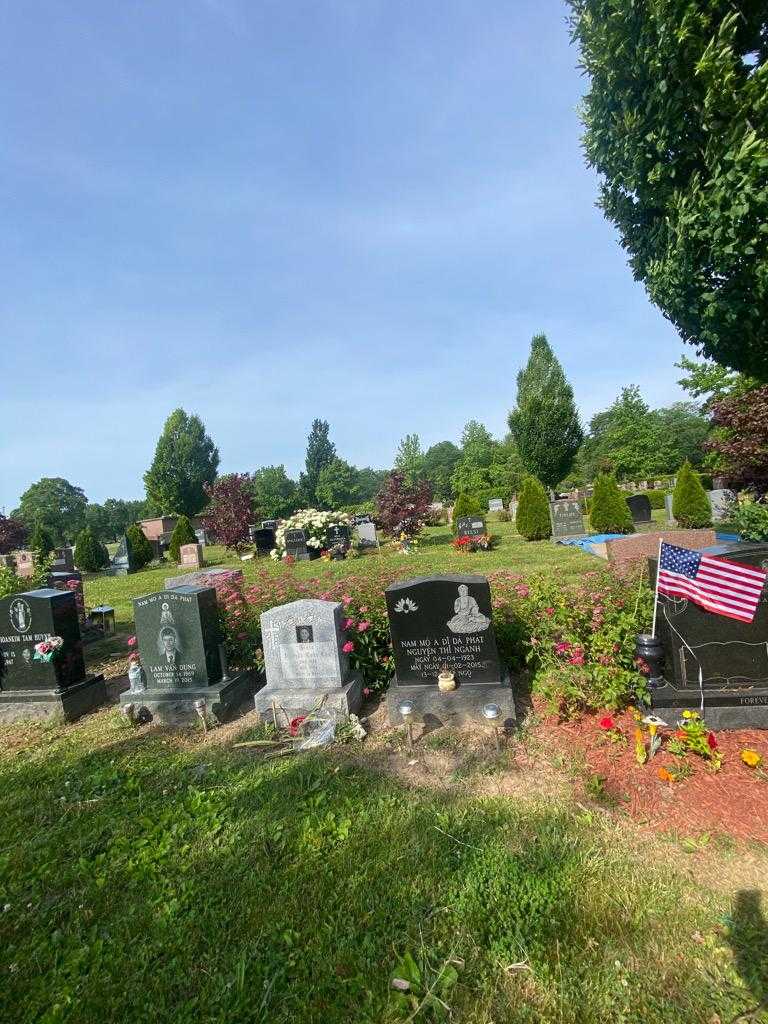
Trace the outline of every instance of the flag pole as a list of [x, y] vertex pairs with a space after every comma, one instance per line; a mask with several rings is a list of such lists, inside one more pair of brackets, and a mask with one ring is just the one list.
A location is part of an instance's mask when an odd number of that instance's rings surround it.
[[655, 584], [653, 615], [652, 628], [652, 635], [655, 639], [656, 635], [657, 617], [659, 593], [659, 577], [661, 558], [662, 539], [660, 536], [657, 560], [657, 572]]

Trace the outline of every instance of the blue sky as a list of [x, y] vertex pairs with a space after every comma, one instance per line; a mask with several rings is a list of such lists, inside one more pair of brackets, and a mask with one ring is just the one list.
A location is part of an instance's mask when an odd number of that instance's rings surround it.
[[545, 331], [566, 369], [585, 419], [609, 403], [623, 384], [637, 383], [652, 406], [681, 398], [674, 365], [685, 347], [632, 278], [614, 232], [594, 206], [598, 180], [583, 164], [576, 108], [584, 87], [559, 0], [174, 0], [136, 2], [25, 0], [0, 12], [0, 54], [4, 83], [0, 98], [0, 219], [4, 268], [0, 280], [0, 509], [11, 511], [25, 487], [42, 476], [64, 476], [94, 499], [143, 496], [142, 478], [165, 418], [177, 405], [200, 414], [221, 452], [221, 471], [246, 471], [283, 462], [292, 474], [299, 470], [311, 419], [328, 418], [340, 455], [359, 465], [390, 466], [400, 437], [417, 431], [424, 445], [458, 437], [466, 420], [476, 417], [501, 436], [532, 334]]

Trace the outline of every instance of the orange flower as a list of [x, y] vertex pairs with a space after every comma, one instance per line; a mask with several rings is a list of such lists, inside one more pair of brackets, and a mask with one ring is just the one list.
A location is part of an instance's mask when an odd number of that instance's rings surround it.
[[634, 731], [635, 743], [640, 744], [644, 743], [644, 738], [643, 731], [640, 727], [636, 727]]
[[664, 767], [659, 767], [657, 773], [660, 780], [666, 782], [672, 782], [673, 778], [672, 774]]

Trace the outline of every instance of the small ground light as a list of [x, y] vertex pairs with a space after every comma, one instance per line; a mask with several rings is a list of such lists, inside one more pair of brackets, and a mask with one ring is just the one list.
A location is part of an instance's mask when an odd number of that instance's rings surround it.
[[494, 733], [496, 746], [497, 750], [501, 750], [499, 731], [496, 721], [501, 715], [501, 707], [496, 703], [490, 702], [482, 706], [482, 713], [484, 718], [494, 724]]
[[410, 717], [414, 711], [414, 703], [409, 700], [403, 700], [398, 705], [398, 710], [405, 721], [408, 746], [409, 751], [413, 749], [413, 743], [411, 719]]

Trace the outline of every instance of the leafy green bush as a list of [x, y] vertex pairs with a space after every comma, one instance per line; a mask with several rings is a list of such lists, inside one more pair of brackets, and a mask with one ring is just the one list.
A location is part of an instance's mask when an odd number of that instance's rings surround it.
[[692, 468], [687, 460], [681, 468], [677, 476], [677, 482], [673, 495], [673, 516], [679, 526], [690, 529], [710, 527], [712, 523], [712, 516], [710, 503], [699, 476]]
[[626, 534], [634, 532], [634, 526], [631, 513], [624, 495], [619, 488], [614, 474], [599, 474], [595, 482], [590, 511], [590, 522], [593, 530], [599, 533], [619, 533]]
[[43, 558], [52, 553], [55, 547], [55, 543], [51, 534], [39, 521], [35, 526], [29, 540], [29, 549], [39, 556]]
[[503, 509], [497, 511], [493, 514], [497, 522], [507, 523], [511, 521], [510, 513], [507, 510]]
[[77, 536], [74, 558], [75, 564], [78, 569], [88, 572], [96, 572], [108, 565], [110, 561], [107, 550], [95, 535], [90, 527], [85, 527]]
[[747, 497], [741, 497], [732, 507], [729, 518], [731, 526], [737, 531], [744, 540], [755, 542], [768, 542], [768, 507], [765, 503], [765, 499], [757, 501]]
[[0, 566], [0, 598], [15, 594], [48, 587], [48, 579], [53, 560], [50, 554], [39, 559], [35, 559], [32, 575], [28, 577], [20, 577], [10, 567]]
[[484, 508], [479, 499], [465, 492], [461, 492], [457, 497], [453, 507], [452, 524], [455, 531], [458, 519], [468, 517], [484, 515]]
[[179, 563], [181, 558], [180, 553], [180, 546], [188, 544], [197, 544], [197, 538], [189, 519], [186, 515], [180, 515], [172, 533], [169, 545], [169, 553], [172, 560]]
[[551, 524], [548, 495], [542, 483], [533, 476], [527, 476], [524, 481], [520, 492], [515, 523], [519, 534], [529, 541], [542, 540], [551, 537]]
[[132, 524], [126, 531], [126, 537], [129, 550], [129, 561], [133, 568], [137, 570], [143, 568], [153, 560], [154, 556], [154, 551], [152, 546], [138, 525]]

